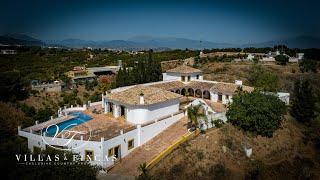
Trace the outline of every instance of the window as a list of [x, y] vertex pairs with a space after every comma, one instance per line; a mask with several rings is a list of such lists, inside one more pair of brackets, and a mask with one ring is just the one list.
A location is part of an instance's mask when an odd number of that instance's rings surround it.
[[181, 76], [181, 80], [184, 81], [185, 81], [185, 76]]
[[229, 95], [226, 95], [226, 99], [229, 99]]
[[108, 151], [108, 157], [110, 157], [114, 155], [114, 148], [110, 148]]
[[128, 150], [132, 149], [133, 147], [134, 149], [134, 139], [132, 139], [128, 141]]
[[36, 153], [40, 153], [41, 152], [41, 148], [36, 146], [33, 146], [33, 152]]
[[85, 150], [85, 160], [88, 161], [93, 161], [94, 159], [94, 155], [93, 151], [87, 150]]
[[199, 79], [199, 75], [196, 75], [196, 79]]
[[191, 76], [188, 76], [188, 81], [192, 80], [191, 79]]

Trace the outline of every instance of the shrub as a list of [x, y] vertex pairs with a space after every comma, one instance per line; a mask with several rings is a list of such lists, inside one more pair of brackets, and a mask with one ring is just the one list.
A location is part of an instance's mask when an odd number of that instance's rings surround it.
[[277, 55], [275, 58], [276, 61], [281, 65], [286, 65], [288, 63], [289, 59], [289, 57], [284, 55]]
[[199, 160], [202, 160], [204, 157], [204, 153], [202, 151], [198, 151], [197, 150], [196, 155]]
[[251, 166], [252, 166], [250, 170], [246, 172], [245, 177], [245, 179], [249, 180], [262, 179], [262, 176], [266, 168], [266, 166], [262, 161], [258, 160], [253, 160], [255, 161], [251, 162]]
[[253, 132], [253, 133], [261, 135], [270, 137], [275, 130], [279, 128], [283, 116], [286, 112], [286, 107], [284, 102], [280, 101], [277, 96], [271, 95], [263, 94], [259, 92], [255, 91], [251, 93], [244, 92], [235, 96], [232, 103], [229, 108], [226, 114], [228, 121], [232, 123], [235, 126], [245, 131]]
[[226, 179], [228, 175], [228, 171], [225, 166], [225, 165], [220, 163], [218, 164], [217, 164], [213, 166], [210, 167], [209, 172], [210, 173], [213, 175], [213, 179]]
[[308, 59], [303, 59], [303, 60], [299, 62], [299, 65], [300, 71], [304, 73], [304, 72], [308, 72], [310, 71], [315, 73], [317, 72], [317, 68], [318, 64], [317, 61]]
[[219, 119], [214, 120], [213, 122], [215, 126], [215, 127], [219, 128], [222, 127], [223, 123], [224, 124], [223, 120]]

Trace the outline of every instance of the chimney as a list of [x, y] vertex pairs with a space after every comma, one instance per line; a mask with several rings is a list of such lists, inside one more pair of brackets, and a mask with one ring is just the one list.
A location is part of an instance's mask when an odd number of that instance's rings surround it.
[[140, 104], [142, 104], [143, 106], [144, 102], [144, 95], [141, 91], [140, 96]]

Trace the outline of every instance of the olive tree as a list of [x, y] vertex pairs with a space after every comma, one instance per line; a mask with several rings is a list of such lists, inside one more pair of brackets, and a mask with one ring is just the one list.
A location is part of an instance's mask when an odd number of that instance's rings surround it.
[[245, 131], [248, 131], [259, 135], [271, 137], [274, 131], [278, 129], [281, 123], [283, 116], [286, 112], [286, 108], [285, 103], [281, 101], [275, 96], [271, 94], [264, 94], [260, 92], [255, 91], [251, 93], [243, 92], [237, 95], [233, 99], [233, 103], [229, 105], [229, 109], [226, 114], [228, 121], [237, 127]]

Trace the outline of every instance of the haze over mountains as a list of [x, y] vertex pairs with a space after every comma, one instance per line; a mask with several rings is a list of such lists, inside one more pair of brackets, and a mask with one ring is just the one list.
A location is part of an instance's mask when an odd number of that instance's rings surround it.
[[291, 48], [320, 48], [320, 38], [313, 37], [309, 36], [301, 36], [293, 38], [287, 39], [270, 41], [266, 42], [249, 44], [240, 44], [222, 43], [206, 41], [195, 40], [182, 38], [168, 37], [162, 37], [140, 36], [133, 37], [127, 40], [112, 40], [96, 41], [92, 41], [77, 39], [54, 40], [46, 41], [36, 39], [24, 34], [8, 34], [0, 37], [0, 44], [7, 45], [15, 45], [38, 46], [53, 46], [75, 48], [91, 47], [94, 48], [106, 48], [124, 50], [133, 50], [156, 49], [160, 50], [169, 49], [183, 49], [187, 48], [192, 49], [201, 49], [208, 48], [206, 49], [217, 48], [226, 48], [263, 47], [272, 47], [278, 44], [284, 44]]

